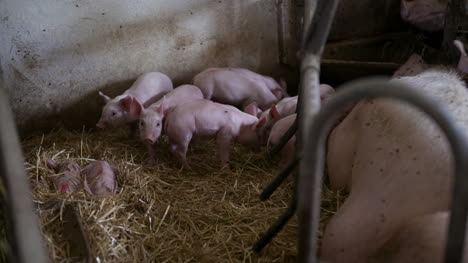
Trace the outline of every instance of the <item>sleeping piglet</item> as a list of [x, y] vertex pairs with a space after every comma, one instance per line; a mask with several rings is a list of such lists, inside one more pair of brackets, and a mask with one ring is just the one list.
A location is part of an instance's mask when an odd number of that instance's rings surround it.
[[111, 128], [121, 126], [125, 124], [129, 124], [138, 120], [139, 116], [139, 105], [143, 105], [143, 107], [147, 107], [162, 98], [166, 93], [170, 92], [173, 88], [172, 82], [170, 78], [164, 74], [159, 72], [149, 72], [140, 76], [131, 87], [122, 94], [112, 99], [101, 92], [98, 94], [105, 99], [106, 103], [103, 108], [100, 120], [96, 125], [99, 128]]
[[114, 168], [110, 166], [108, 162], [104, 161], [94, 161], [86, 166], [82, 171], [84, 179], [84, 187], [87, 192], [94, 195], [100, 195], [110, 193], [114, 194], [116, 192], [117, 188], [116, 174], [119, 172]]
[[57, 174], [59, 175], [55, 180], [54, 184], [57, 191], [62, 192], [74, 192], [78, 190], [81, 186], [80, 168], [77, 163], [73, 162], [65, 162], [58, 164], [52, 159], [46, 159], [46, 166]]

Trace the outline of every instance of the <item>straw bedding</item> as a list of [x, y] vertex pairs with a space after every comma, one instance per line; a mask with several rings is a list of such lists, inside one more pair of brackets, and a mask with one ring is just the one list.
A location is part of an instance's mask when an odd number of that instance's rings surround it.
[[[292, 193], [292, 182], [282, 185], [268, 201], [262, 202], [258, 198], [261, 191], [279, 171], [277, 161], [265, 159], [264, 153], [254, 153], [236, 144], [231, 150], [231, 172], [220, 172], [216, 144], [211, 141], [191, 145], [187, 155], [194, 172], [182, 171], [177, 160], [171, 153], [164, 137], [156, 151], [157, 163], [151, 167], [145, 163], [148, 157], [145, 146], [135, 138], [130, 138], [126, 129], [104, 132], [70, 131], [59, 129], [50, 133], [35, 135], [22, 141], [26, 161], [25, 165], [30, 177], [35, 202], [44, 204], [53, 201], [69, 201], [76, 207], [90, 241], [93, 257], [99, 262], [289, 262], [296, 260], [297, 222], [295, 217], [282, 231], [259, 255], [251, 251], [251, 247], [255, 241], [285, 209]], [[92, 196], [82, 190], [72, 194], [56, 193], [52, 182], [56, 175], [45, 167], [45, 161], [48, 157], [58, 161], [74, 160], [82, 167], [93, 160], [106, 160], [120, 171], [118, 178], [119, 190], [115, 196], [98, 197]], [[50, 257], [53, 262], [67, 262], [71, 260], [70, 252], [73, 248], [64, 240], [62, 210], [60, 206], [49, 210], [38, 208], [37, 212]], [[322, 208], [322, 224], [327, 221], [343, 200], [343, 194], [332, 192], [324, 186]]]

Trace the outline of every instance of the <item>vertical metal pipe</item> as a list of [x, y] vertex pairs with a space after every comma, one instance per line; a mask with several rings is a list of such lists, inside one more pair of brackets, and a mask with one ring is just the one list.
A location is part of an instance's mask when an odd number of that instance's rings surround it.
[[24, 160], [12, 113], [6, 96], [3, 88], [0, 84], [0, 118], [3, 122], [0, 126], [0, 174], [2, 181], [0, 184], [0, 191], [2, 202], [5, 202], [6, 214], [2, 215], [6, 218], [8, 239], [11, 247], [10, 256], [10, 262], [16, 262], [23, 263], [35, 262], [39, 263], [48, 262], [44, 248], [38, 225], [38, 221], [33, 209], [31, 189], [29, 185], [29, 179], [24, 168]]
[[278, 46], [279, 60], [280, 64], [287, 64], [287, 59], [285, 47], [286, 29], [287, 25], [286, 24], [286, 16], [285, 9], [286, 1], [284, 0], [277, 0], [277, 28], [278, 42]]

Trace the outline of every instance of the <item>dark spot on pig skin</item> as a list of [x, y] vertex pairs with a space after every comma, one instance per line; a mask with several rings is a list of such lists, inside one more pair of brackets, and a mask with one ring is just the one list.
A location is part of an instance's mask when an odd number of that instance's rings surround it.
[[418, 171], [417, 170], [416, 175], [420, 175], [420, 171]]
[[47, 30], [45, 29], [41, 30], [44, 32]]
[[101, 15], [105, 15], [104, 11], [102, 14], [101, 12]]
[[370, 123], [368, 122], [364, 124], [367, 126], [370, 126]]
[[340, 250], [341, 253], [345, 252], [345, 249], [343, 248], [341, 249]]
[[385, 222], [386, 221], [385, 216], [386, 215], [382, 214], [380, 216], [380, 220], [381, 222]]
[[373, 165], [374, 162], [372, 161], [371, 160], [369, 164], [372, 165]]
[[53, 84], [49, 83], [48, 82], [48, 86], [51, 86]]
[[412, 147], [411, 145], [406, 146], [409, 148], [407, 149], [410, 149], [411, 151]]
[[79, 7], [79, 5], [76, 5], [76, 7]]
[[382, 149], [383, 148], [379, 147], [375, 149], [378, 151], [381, 151]]
[[386, 200], [384, 199], [379, 200], [382, 202], [380, 203], [386, 203]]
[[193, 13], [194, 12], [190, 11], [190, 15], [193, 15]]
[[398, 154], [399, 153], [399, 149], [398, 148], [395, 150]]
[[121, 26], [120, 24], [120, 28], [123, 28], [122, 24]]
[[227, 109], [226, 111], [225, 109], [224, 113], [228, 113]]
[[380, 173], [383, 173], [384, 170], [383, 169], [379, 169]]
[[413, 157], [413, 161], [416, 161], [417, 159], [417, 157]]

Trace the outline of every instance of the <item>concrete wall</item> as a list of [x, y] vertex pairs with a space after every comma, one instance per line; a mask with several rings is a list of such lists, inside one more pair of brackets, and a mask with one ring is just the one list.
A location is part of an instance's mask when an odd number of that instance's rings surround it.
[[178, 84], [190, 81], [193, 75], [207, 67], [240, 66], [264, 73], [279, 72], [275, 0], [244, 0], [240, 1], [222, 0], [71, 0], [0, 0], [0, 78], [6, 88], [21, 131], [49, 128], [61, 122], [70, 127], [80, 127], [84, 124], [93, 125], [99, 116], [102, 102], [97, 95], [97, 90], [102, 90], [114, 96], [128, 88], [137, 76], [147, 71], [160, 71], [166, 73]]

